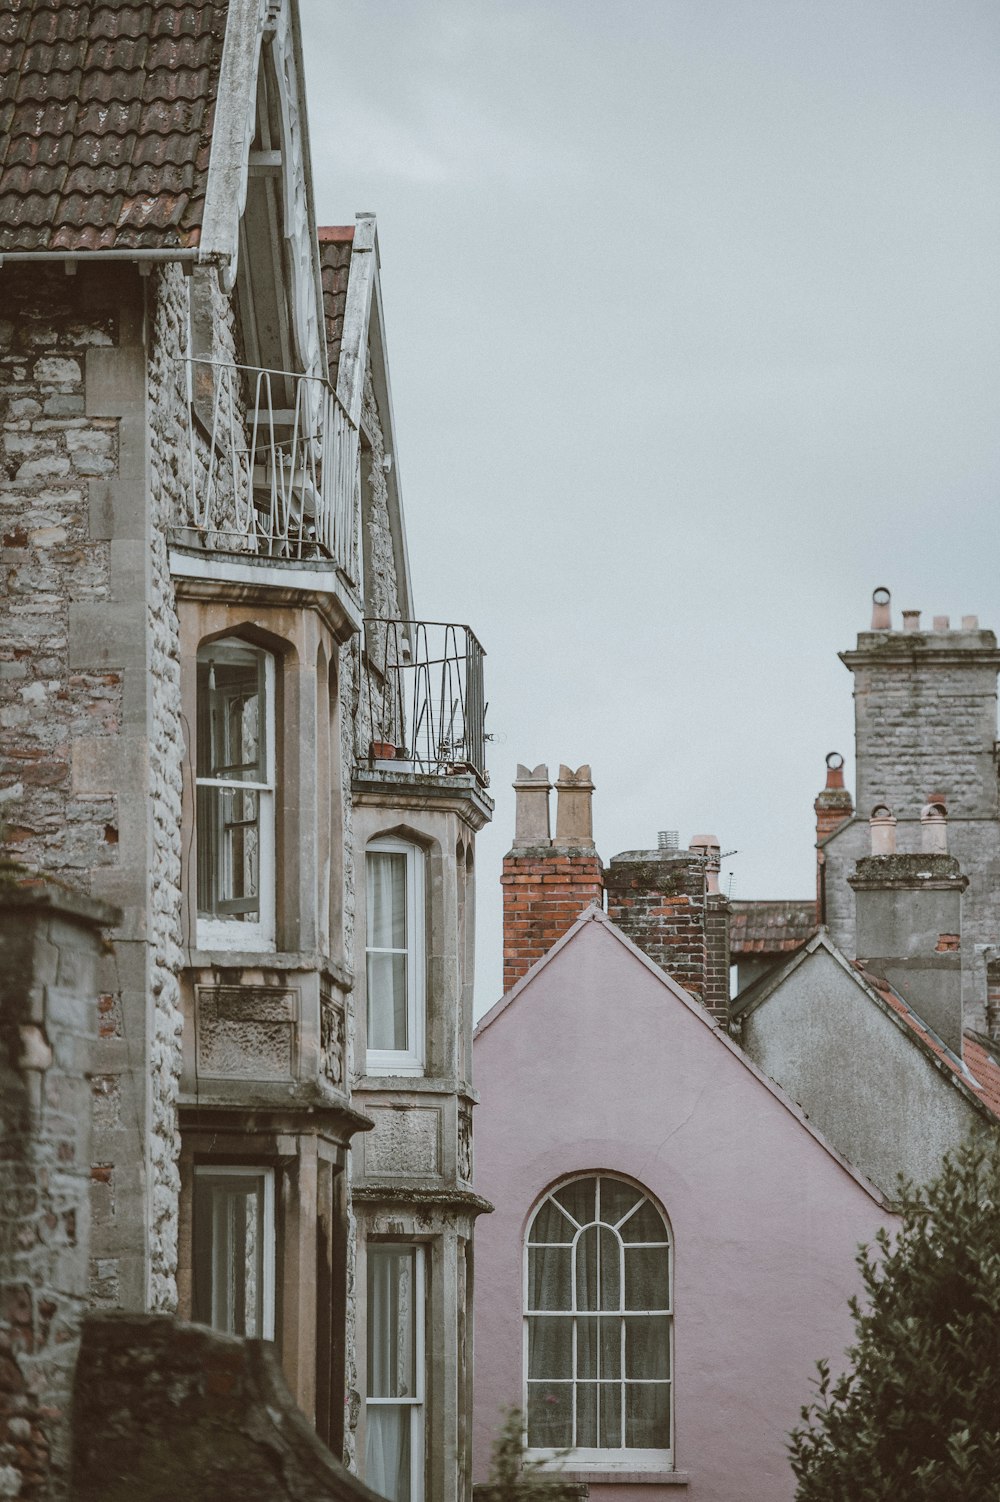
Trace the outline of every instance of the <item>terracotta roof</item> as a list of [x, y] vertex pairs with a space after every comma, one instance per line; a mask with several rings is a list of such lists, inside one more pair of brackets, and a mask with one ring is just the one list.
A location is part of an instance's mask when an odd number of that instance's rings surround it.
[[780, 955], [794, 950], [811, 937], [817, 927], [815, 901], [811, 899], [787, 900], [734, 901], [731, 905], [730, 934], [730, 950], [733, 955], [766, 954]]
[[331, 382], [336, 385], [338, 371], [354, 232], [353, 226], [321, 227], [318, 232], [323, 298], [326, 324], [326, 336]]
[[199, 244], [228, 0], [0, 0], [0, 252], [190, 248]]
[[934, 1032], [928, 1029], [900, 995], [882, 978], [874, 975], [855, 960], [854, 967], [864, 979], [908, 1026], [927, 1049], [946, 1065], [969, 1090], [980, 1099], [993, 1114], [1000, 1119], [1000, 1063], [997, 1058], [1000, 1048], [977, 1034], [967, 1031], [964, 1035], [964, 1069], [962, 1063]]

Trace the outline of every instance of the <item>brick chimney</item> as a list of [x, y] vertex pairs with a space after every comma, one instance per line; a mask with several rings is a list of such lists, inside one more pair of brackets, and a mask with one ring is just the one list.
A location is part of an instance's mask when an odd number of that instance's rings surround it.
[[826, 784], [815, 800], [817, 863], [817, 923], [826, 924], [826, 857], [822, 847], [827, 837], [853, 816], [853, 799], [844, 784], [844, 758], [839, 752], [829, 752], [826, 757]]
[[501, 882], [503, 891], [504, 993], [508, 992], [528, 969], [549, 950], [590, 904], [603, 902], [603, 873], [592, 835], [592, 796], [594, 788], [588, 764], [574, 772], [562, 765], [555, 785], [557, 793], [556, 836], [550, 838], [549, 807], [550, 784], [547, 765], [541, 764], [532, 771], [519, 764], [514, 784], [516, 803], [514, 845], [504, 858]]
[[663, 832], [656, 849], [627, 851], [613, 857], [605, 873], [608, 915], [640, 949], [724, 1023], [729, 1018], [729, 902], [717, 887], [720, 858], [719, 841], [713, 836], [695, 836], [688, 850], [680, 850], [673, 832]]
[[961, 926], [962, 894], [969, 884], [956, 859], [947, 853], [947, 816], [943, 801], [936, 793], [925, 806], [921, 824], [923, 850], [913, 854], [895, 850], [896, 820], [885, 804], [876, 805], [870, 821], [872, 855], [860, 859], [848, 880], [855, 893], [858, 962], [890, 983], [923, 1021], [961, 1058], [963, 1046]]

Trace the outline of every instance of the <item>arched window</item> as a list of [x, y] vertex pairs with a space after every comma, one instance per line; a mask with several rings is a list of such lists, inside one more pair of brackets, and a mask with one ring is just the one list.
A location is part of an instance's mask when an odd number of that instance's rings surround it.
[[668, 1228], [661, 1213], [644, 1191], [619, 1178], [597, 1173], [565, 1183], [545, 1195], [529, 1223], [526, 1248], [525, 1335], [527, 1442], [536, 1451], [571, 1450], [571, 1461], [626, 1467], [668, 1463], [671, 1446], [672, 1303], [671, 1249]]

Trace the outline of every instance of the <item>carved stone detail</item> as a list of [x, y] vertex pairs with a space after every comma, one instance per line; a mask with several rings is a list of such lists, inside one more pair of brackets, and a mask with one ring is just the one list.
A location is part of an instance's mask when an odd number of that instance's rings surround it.
[[440, 1113], [436, 1107], [370, 1107], [367, 1112], [377, 1124], [365, 1141], [366, 1174], [382, 1176], [403, 1176], [436, 1174], [440, 1172]]
[[345, 1021], [343, 1009], [337, 1005], [330, 993], [322, 992], [320, 998], [321, 1066], [322, 1074], [335, 1087], [342, 1088], [345, 1076]]
[[287, 1080], [295, 1077], [299, 992], [295, 987], [237, 986], [196, 986], [196, 1062], [198, 1076], [257, 1080]]

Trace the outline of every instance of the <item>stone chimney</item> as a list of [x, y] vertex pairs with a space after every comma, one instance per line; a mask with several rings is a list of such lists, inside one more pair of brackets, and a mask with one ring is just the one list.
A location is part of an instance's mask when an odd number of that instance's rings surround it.
[[590, 904], [603, 902], [603, 873], [592, 835], [592, 796], [594, 789], [589, 764], [574, 771], [562, 765], [555, 785], [557, 792], [556, 835], [550, 838], [549, 807], [550, 783], [547, 766], [540, 764], [533, 771], [519, 764], [514, 785], [516, 800], [514, 845], [504, 858], [501, 882], [503, 891], [504, 993], [508, 992], [528, 969], [549, 950]]
[[961, 926], [962, 895], [969, 883], [955, 858], [947, 854], [947, 824], [944, 803], [936, 797], [926, 805], [922, 828], [926, 844], [920, 853], [902, 853], [895, 850], [895, 820], [886, 805], [877, 805], [870, 818], [872, 855], [860, 859], [848, 881], [855, 892], [858, 960], [865, 968], [889, 982], [927, 1026], [960, 1058], [963, 1045]]
[[853, 816], [853, 799], [844, 784], [844, 758], [839, 752], [829, 752], [826, 757], [826, 784], [815, 800], [817, 861], [817, 923], [826, 924], [826, 858], [822, 846], [827, 837]]
[[608, 915], [644, 953], [725, 1023], [729, 1018], [729, 903], [717, 885], [720, 860], [719, 840], [710, 835], [695, 836], [688, 850], [678, 849], [673, 836], [662, 835], [657, 849], [627, 851], [613, 857], [605, 873]]

